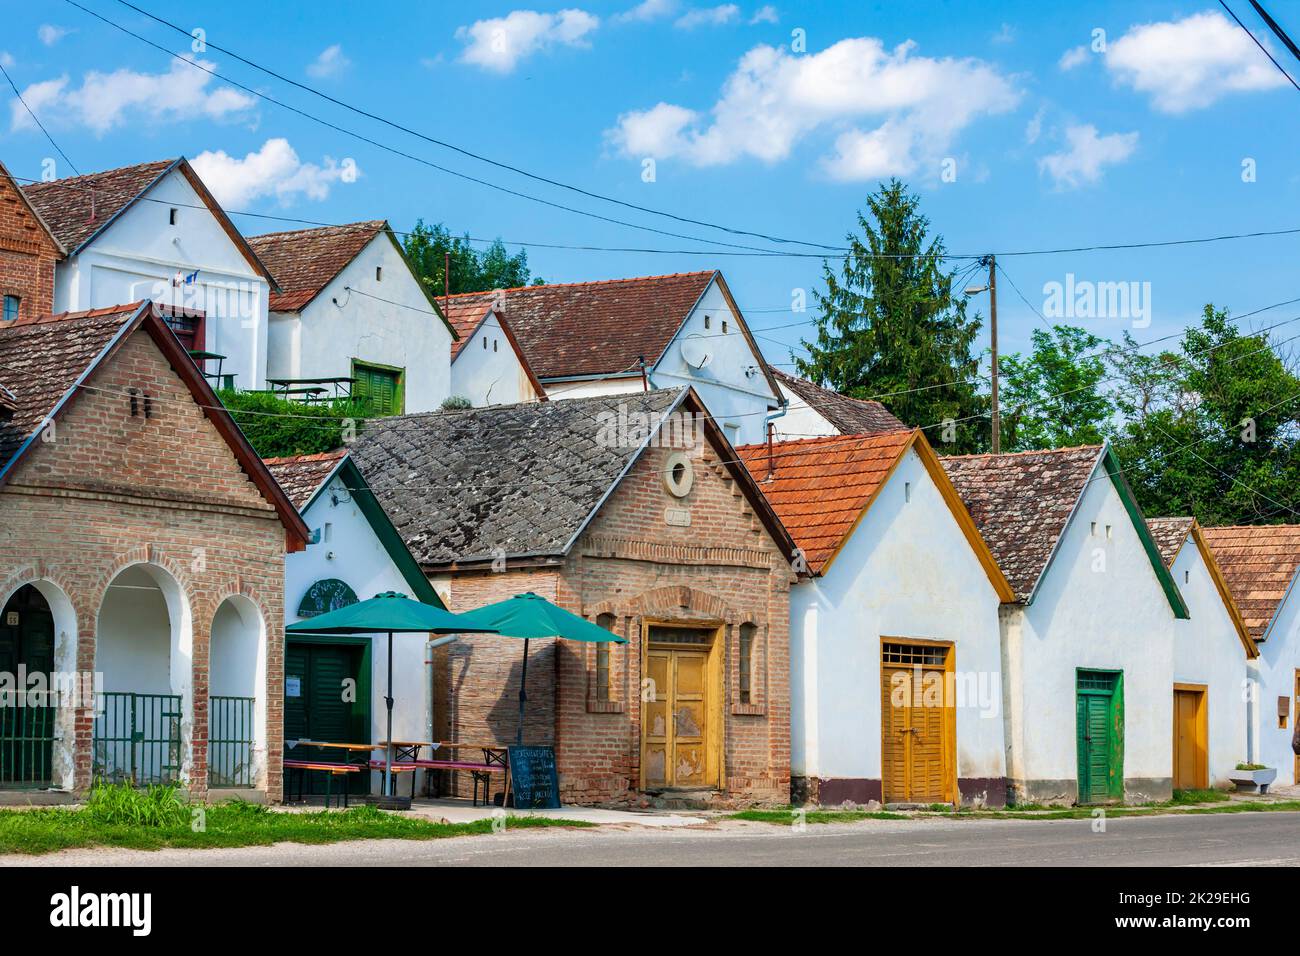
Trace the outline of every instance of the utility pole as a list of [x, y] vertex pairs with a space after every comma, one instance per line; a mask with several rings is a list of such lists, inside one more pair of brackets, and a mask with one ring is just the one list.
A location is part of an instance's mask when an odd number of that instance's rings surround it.
[[999, 366], [997, 312], [996, 265], [995, 254], [988, 254], [987, 259], [989, 274], [991, 349], [991, 425], [992, 429], [991, 446], [993, 454], [1000, 454]]

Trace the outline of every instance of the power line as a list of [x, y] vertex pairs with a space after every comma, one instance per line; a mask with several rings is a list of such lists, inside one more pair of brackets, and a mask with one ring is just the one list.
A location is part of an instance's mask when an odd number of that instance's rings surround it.
[[80, 174], [76, 167], [61, 148], [21, 94], [4, 65], [0, 61], [0, 71], [12, 89], [16, 98], [39, 128], [51, 145], [75, 173]]
[[1296, 89], [1300, 91], [1300, 85], [1281, 65], [1273, 56], [1271, 52], [1262, 44], [1237, 16], [1224, 0], [1219, 0], [1220, 5], [1224, 8], [1242, 30], [1268, 58], [1278, 70]]
[[[542, 183], [631, 209], [688, 224], [720, 230], [731, 234], [763, 239], [774, 243], [803, 245], [836, 251], [846, 251], [846, 247], [793, 239], [731, 227], [713, 222], [686, 217], [623, 200], [530, 172], [517, 166], [497, 160], [395, 122], [375, 113], [348, 103], [307, 84], [300, 82], [264, 66], [205, 38], [205, 44], [263, 73], [359, 115], [443, 148]], [[126, 0], [117, 0], [121, 4], [188, 37], [192, 34], [183, 27], [147, 11]]]

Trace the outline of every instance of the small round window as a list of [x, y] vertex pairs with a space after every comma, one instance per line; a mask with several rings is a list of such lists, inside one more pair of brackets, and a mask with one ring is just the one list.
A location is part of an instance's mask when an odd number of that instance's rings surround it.
[[664, 474], [664, 484], [669, 493], [678, 498], [686, 497], [691, 491], [693, 484], [693, 466], [687, 455], [682, 452], [675, 452], [668, 457], [665, 463]]

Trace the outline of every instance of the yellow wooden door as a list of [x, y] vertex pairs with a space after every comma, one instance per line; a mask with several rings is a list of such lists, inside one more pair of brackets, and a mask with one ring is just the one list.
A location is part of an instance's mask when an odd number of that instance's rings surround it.
[[1208, 784], [1207, 777], [1208, 750], [1207, 746], [1203, 691], [1188, 689], [1175, 689], [1174, 697], [1174, 788], [1184, 790], [1205, 788]]
[[701, 650], [651, 649], [646, 652], [646, 674], [654, 697], [643, 703], [643, 745], [642, 760], [646, 787], [691, 787], [707, 785], [708, 678], [707, 653]]
[[946, 647], [890, 644], [885, 646], [881, 675], [882, 717], [882, 791], [885, 802], [952, 802], [955, 798], [952, 786], [955, 744], [951, 731], [951, 689], [945, 678]]
[[[1292, 712], [1293, 728], [1300, 723], [1300, 668], [1295, 669], [1295, 691]], [[1300, 753], [1294, 756], [1294, 782], [1300, 785]]]

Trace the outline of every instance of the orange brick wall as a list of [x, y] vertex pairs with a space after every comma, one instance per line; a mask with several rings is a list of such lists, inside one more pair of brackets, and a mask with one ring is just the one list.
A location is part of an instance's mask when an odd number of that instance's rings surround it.
[[[0, 603], [22, 584], [40, 579], [55, 583], [69, 598], [76, 614], [78, 670], [94, 671], [96, 618], [110, 581], [127, 565], [146, 561], [162, 567], [177, 580], [193, 616], [193, 698], [191, 791], [199, 796], [207, 791], [208, 652], [211, 622], [224, 598], [243, 593], [260, 609], [267, 634], [267, 791], [273, 799], [281, 798], [284, 530], [274, 511], [240, 468], [228, 446], [202, 412], [145, 331], [138, 331], [88, 381], [96, 390], [80, 390], [55, 425], [49, 441], [38, 441], [0, 489]], [[75, 783], [79, 790], [90, 784], [92, 712], [84, 707], [76, 718]], [[135, 388], [154, 397], [150, 418], [130, 415], [126, 388]]]
[[57, 247], [18, 193], [12, 181], [0, 170], [0, 296], [17, 295], [21, 297], [20, 318], [27, 319], [52, 312], [55, 280], [55, 265], [60, 255]]
[[[560, 641], [530, 658], [528, 742], [555, 742], [563, 800], [577, 804], [640, 803], [640, 692], [644, 621], [717, 624], [722, 627], [725, 782], [717, 802], [730, 805], [789, 801], [790, 736], [788, 614], [791, 571], [710, 448], [695, 464], [695, 484], [686, 500], [669, 495], [660, 477], [669, 451], [651, 448], [610, 497], [559, 569], [455, 575], [451, 583], [451, 610], [465, 610], [525, 590], [553, 593], [558, 604], [592, 619], [609, 612], [630, 643], [611, 649], [610, 701], [593, 699], [594, 645]], [[498, 734], [506, 725], [513, 734], [518, 679], [519, 642], [488, 651], [490, 639], [466, 638], [476, 648], [458, 670], [455, 657], [435, 694], [456, 717], [444, 726], [461, 740], [496, 731], [499, 744], [514, 741]], [[738, 628], [746, 622], [757, 626], [752, 704], [738, 703], [736, 649]], [[666, 524], [665, 509], [689, 510], [689, 528]], [[552, 681], [544, 702], [533, 684], [544, 675]], [[495, 725], [482, 719], [486, 711], [503, 716]]]

